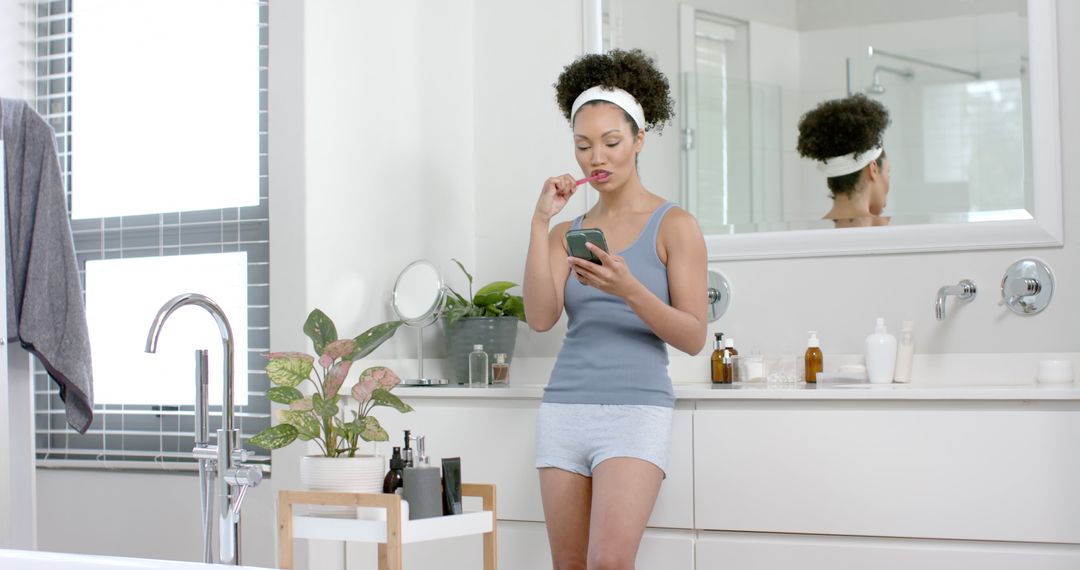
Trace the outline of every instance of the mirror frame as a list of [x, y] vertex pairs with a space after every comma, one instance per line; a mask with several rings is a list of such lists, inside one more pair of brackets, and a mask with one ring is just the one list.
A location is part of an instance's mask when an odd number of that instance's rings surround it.
[[[717, 234], [704, 236], [710, 261], [749, 259], [768, 259], [923, 252], [1045, 247], [1063, 246], [1062, 176], [1058, 58], [1057, 0], [1027, 0], [1028, 24], [1031, 134], [1033, 211], [1031, 220], [908, 225], [859, 228], [796, 230], [738, 234]], [[602, 0], [582, 0], [583, 46], [584, 53], [598, 53], [602, 48]]]
[[[408, 264], [398, 275], [390, 295], [390, 303], [392, 311], [406, 326], [414, 328], [425, 328], [436, 322], [445, 308], [447, 292], [443, 276], [435, 264], [425, 259], [418, 259]], [[397, 300], [400, 293], [399, 289], [402, 280], [415, 266], [426, 265], [431, 267], [434, 271], [438, 281], [438, 287], [435, 299], [422, 316], [412, 318], [405, 318], [399, 311]]]

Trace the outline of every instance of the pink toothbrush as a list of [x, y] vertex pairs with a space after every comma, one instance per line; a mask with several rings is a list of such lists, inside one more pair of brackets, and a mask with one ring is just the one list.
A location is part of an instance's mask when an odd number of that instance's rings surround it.
[[586, 183], [594, 181], [599, 181], [605, 179], [610, 175], [606, 172], [601, 172], [601, 173], [585, 178], [576, 181], [574, 185], [579, 186]]

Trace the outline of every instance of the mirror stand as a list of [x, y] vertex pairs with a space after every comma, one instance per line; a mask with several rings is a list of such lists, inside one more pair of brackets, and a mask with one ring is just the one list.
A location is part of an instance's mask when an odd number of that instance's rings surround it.
[[447, 385], [449, 381], [445, 378], [430, 378], [425, 375], [424, 368], [424, 344], [423, 333], [425, 326], [414, 326], [417, 331], [418, 361], [418, 371], [417, 378], [403, 379], [400, 385], [407, 386], [430, 386]]
[[391, 306], [403, 324], [417, 330], [418, 356], [418, 373], [416, 378], [403, 379], [401, 384], [408, 386], [435, 386], [449, 384], [446, 378], [428, 378], [424, 372], [424, 348], [423, 329], [437, 321], [444, 307], [446, 296], [446, 289], [442, 278], [434, 264], [426, 260], [418, 260], [409, 264], [398, 276], [391, 298]]

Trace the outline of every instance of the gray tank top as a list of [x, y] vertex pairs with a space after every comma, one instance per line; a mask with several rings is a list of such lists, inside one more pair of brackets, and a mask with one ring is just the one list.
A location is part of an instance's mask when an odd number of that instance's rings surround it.
[[[571, 271], [565, 285], [564, 306], [568, 316], [568, 330], [542, 400], [551, 403], [646, 405], [674, 407], [673, 388], [667, 371], [668, 361], [667, 346], [622, 299], [580, 283]], [[649, 290], [665, 303], [670, 304], [666, 266], [660, 260], [656, 252], [656, 243], [661, 219], [676, 204], [666, 201], [654, 211], [642, 232], [629, 248], [619, 253], [625, 260], [633, 275]], [[581, 228], [582, 216], [572, 222], [572, 229]]]

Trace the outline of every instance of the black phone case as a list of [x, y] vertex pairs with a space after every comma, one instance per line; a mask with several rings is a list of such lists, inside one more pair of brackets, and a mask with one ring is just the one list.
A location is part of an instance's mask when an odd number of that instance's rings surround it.
[[596, 264], [603, 263], [586, 247], [585, 243], [590, 242], [604, 250], [608, 251], [606, 240], [601, 230], [593, 228], [586, 229], [569, 230], [566, 235], [568, 250], [571, 256], [586, 260]]

